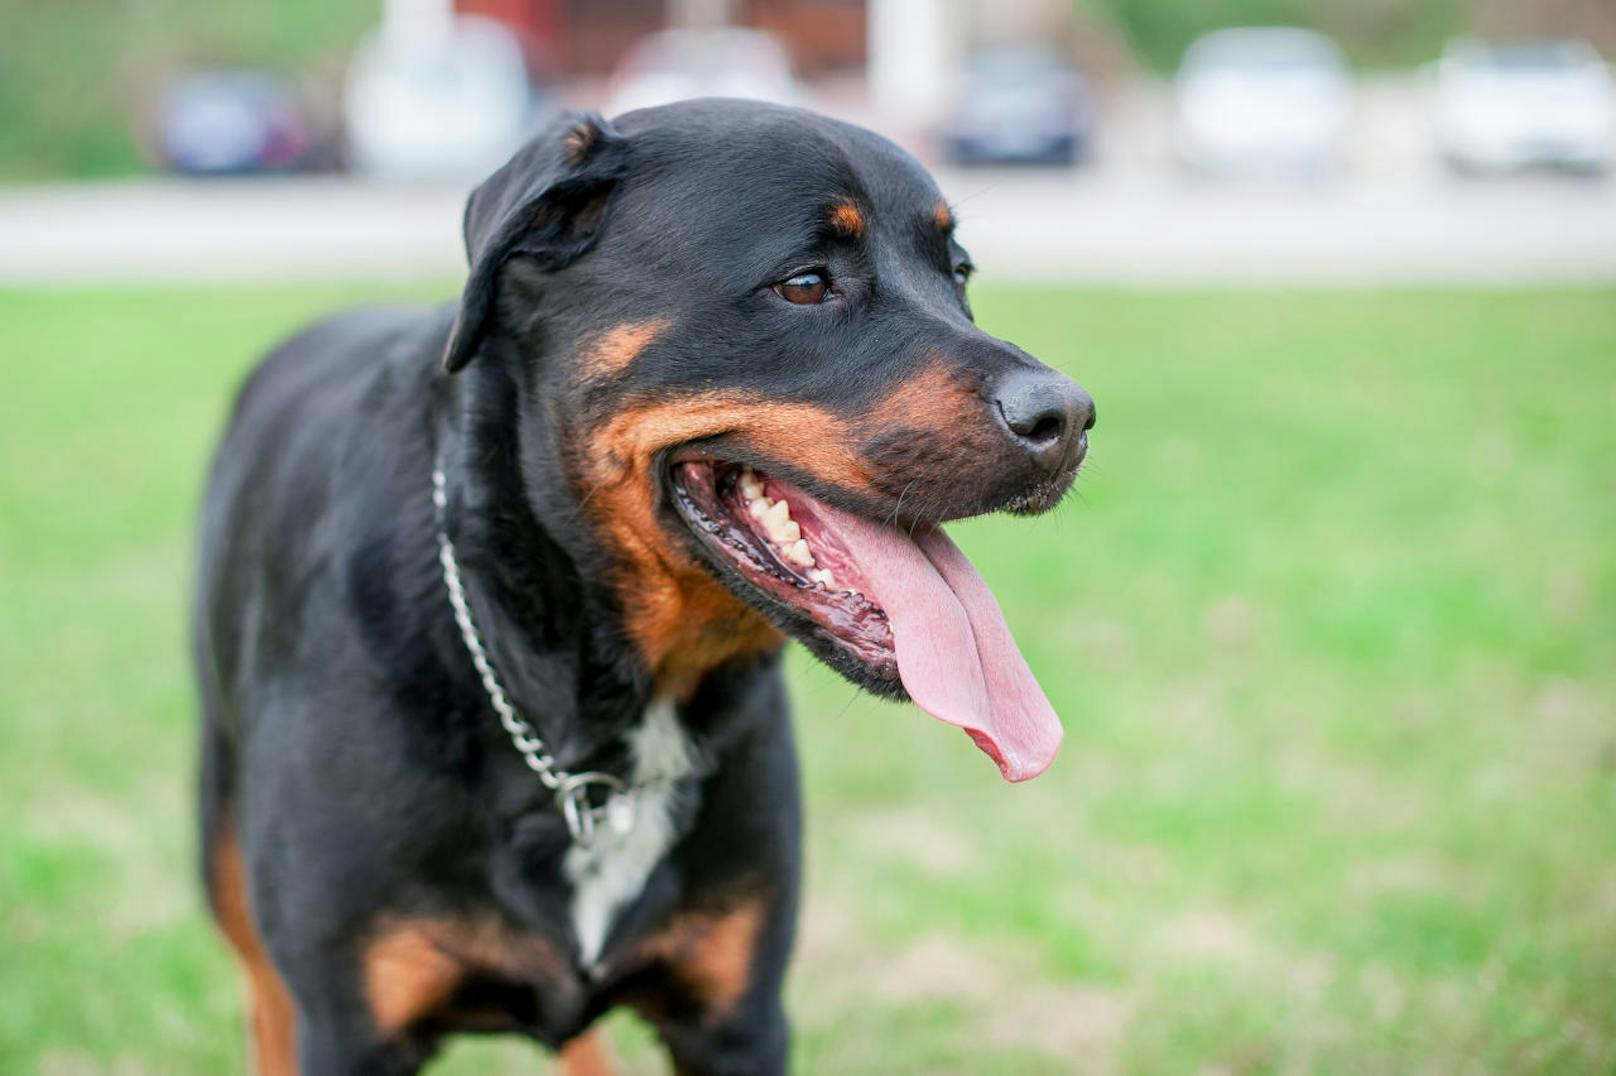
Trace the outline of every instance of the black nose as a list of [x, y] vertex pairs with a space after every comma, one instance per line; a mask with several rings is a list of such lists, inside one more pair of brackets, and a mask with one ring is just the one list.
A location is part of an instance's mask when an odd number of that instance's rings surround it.
[[1006, 428], [1040, 465], [1053, 468], [1066, 462], [1074, 444], [1095, 424], [1095, 408], [1092, 398], [1080, 387], [1065, 377], [1051, 371], [1028, 370], [1011, 374], [1000, 383], [993, 397]]

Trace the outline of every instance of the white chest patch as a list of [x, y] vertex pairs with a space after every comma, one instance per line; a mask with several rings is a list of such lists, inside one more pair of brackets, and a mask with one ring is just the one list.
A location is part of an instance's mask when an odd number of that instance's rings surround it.
[[639, 725], [627, 734], [632, 762], [627, 780], [638, 788], [632, 793], [634, 809], [632, 826], [624, 833], [602, 825], [589, 849], [575, 845], [566, 852], [562, 868], [573, 889], [571, 915], [583, 965], [595, 966], [608, 932], [620, 907], [641, 892], [651, 871], [664, 858], [674, 838], [675, 783], [695, 772], [695, 756], [672, 704], [658, 699], [647, 708]]

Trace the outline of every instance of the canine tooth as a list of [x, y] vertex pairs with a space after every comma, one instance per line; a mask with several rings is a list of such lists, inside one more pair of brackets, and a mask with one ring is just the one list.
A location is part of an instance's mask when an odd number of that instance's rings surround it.
[[795, 564], [806, 567], [814, 565], [815, 560], [805, 540], [799, 539], [786, 548], [784, 552], [785, 558]]
[[742, 472], [739, 482], [739, 487], [744, 496], [749, 500], [757, 498], [762, 494], [762, 486], [752, 471], [748, 468]]

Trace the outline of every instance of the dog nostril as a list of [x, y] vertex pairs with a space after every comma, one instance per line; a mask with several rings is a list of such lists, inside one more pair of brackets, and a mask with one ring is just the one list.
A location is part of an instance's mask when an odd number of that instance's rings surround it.
[[994, 398], [1007, 429], [1028, 451], [1042, 462], [1053, 464], [1065, 457], [1065, 447], [1077, 432], [1089, 428], [1093, 421], [1093, 402], [1086, 392], [1065, 377], [1049, 371], [1019, 371], [1005, 379], [996, 389]]
[[1026, 430], [1016, 429], [1017, 433], [1027, 440], [1037, 443], [1043, 443], [1057, 439], [1061, 435], [1064, 423], [1058, 415], [1040, 415], [1031, 428]]

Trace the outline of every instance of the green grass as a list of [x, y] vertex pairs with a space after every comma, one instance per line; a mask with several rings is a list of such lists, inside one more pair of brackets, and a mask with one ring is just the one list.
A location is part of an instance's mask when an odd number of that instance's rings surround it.
[[[1070, 1072], [1610, 1072], [1616, 1064], [1616, 313], [1616, 292], [1182, 293], [983, 291], [981, 321], [1078, 376], [1100, 401], [1095, 448], [1076, 497], [1049, 518], [963, 524], [954, 533], [983, 569], [1068, 729], [1061, 758], [1038, 782], [1007, 787], [965, 738], [911, 710], [868, 702], [798, 653], [792, 658], [807, 785], [811, 857], [804, 932], [790, 994], [802, 1073]], [[200, 911], [190, 860], [193, 710], [182, 640], [188, 557], [204, 458], [233, 385], [260, 349], [307, 317], [362, 293], [310, 289], [0, 293], [0, 899], [0, 1068], [7, 1072], [219, 1073], [240, 1068], [239, 1004], [230, 964]], [[525, 1047], [482, 1043], [451, 1051], [453, 1072], [532, 1072]], [[615, 1025], [636, 1065], [652, 1066], [643, 1033], [625, 1019]]]

